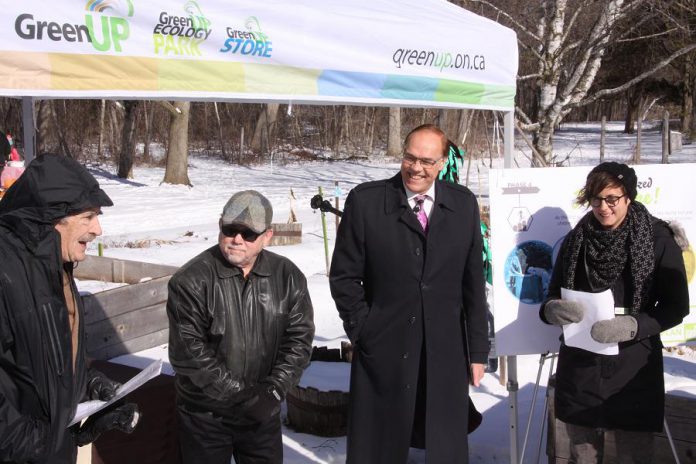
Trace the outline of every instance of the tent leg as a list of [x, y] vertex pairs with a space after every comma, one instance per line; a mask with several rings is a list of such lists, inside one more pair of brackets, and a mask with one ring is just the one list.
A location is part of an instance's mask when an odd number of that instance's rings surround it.
[[509, 418], [510, 424], [510, 462], [514, 464], [519, 464], [518, 449], [518, 415], [517, 410], [518, 406], [517, 397], [517, 392], [519, 388], [517, 380], [517, 361], [516, 356], [507, 356], [508, 379], [507, 386], [507, 390], [509, 393], [509, 398], [510, 414]]
[[512, 168], [513, 155], [514, 141], [514, 111], [504, 112], [504, 168]]
[[541, 432], [539, 437], [537, 453], [536, 460], [537, 464], [539, 464], [541, 458], [541, 454], [542, 446], [546, 430], [547, 421], [549, 410], [549, 405], [548, 386], [553, 375], [554, 369], [555, 359], [557, 354], [550, 355], [551, 359], [550, 368], [548, 377], [547, 382], [547, 391], [545, 395], [544, 406], [544, 412], [542, 416], [542, 423]]
[[[540, 355], [538, 372], [536, 380], [533, 391], [532, 400], [530, 407], [527, 424], [526, 428], [520, 457], [523, 462], [526, 450], [533, 419], [540, 382], [541, 376], [543, 369], [548, 353], [545, 353]], [[543, 417], [542, 419], [542, 426], [543, 424]]]
[[23, 97], [22, 100], [23, 136], [24, 148], [24, 155], [25, 163], [27, 164], [35, 158], [35, 139], [34, 110], [34, 101], [33, 97]]
[[676, 464], [680, 464], [680, 462], [673, 439], [670, 432], [666, 418], [664, 420], [664, 425], [665, 433], [668, 439]]

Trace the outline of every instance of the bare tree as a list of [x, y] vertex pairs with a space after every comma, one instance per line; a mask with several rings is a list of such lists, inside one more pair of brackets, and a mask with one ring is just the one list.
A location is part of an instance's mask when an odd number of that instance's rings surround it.
[[270, 150], [271, 142], [278, 116], [279, 107], [280, 105], [276, 103], [269, 103], [264, 106], [258, 117], [251, 143], [251, 147], [255, 152], [262, 153]]
[[220, 114], [218, 108], [218, 103], [214, 101], [214, 110], [216, 118], [216, 122], [218, 130], [219, 141], [223, 158], [227, 159], [223, 134], [223, 127], [221, 121]]
[[165, 174], [163, 183], [176, 184], [192, 186], [188, 176], [188, 130], [190, 106], [190, 102], [186, 101], [176, 101], [172, 103], [164, 101], [160, 103], [170, 112], [169, 141]]
[[150, 162], [152, 158], [150, 151], [150, 146], [152, 138], [153, 126], [153, 120], [154, 114], [155, 104], [151, 102], [143, 102], [143, 115], [144, 131], [143, 154], [143, 158], [146, 162]]
[[612, 88], [597, 89], [592, 87], [603, 63], [608, 46], [614, 41], [633, 36], [643, 22], [652, 20], [650, 6], [650, 0], [603, 0], [599, 1], [579, 0], [543, 0], [538, 9], [529, 11], [529, 16], [509, 14], [506, 10], [528, 3], [518, 0], [513, 2], [500, 0], [471, 0], [486, 7], [490, 16], [496, 16], [516, 30], [527, 65], [520, 68], [530, 73], [519, 76], [520, 83], [533, 82], [536, 92], [534, 103], [530, 108], [517, 107], [516, 112], [521, 121], [522, 128], [533, 133], [533, 145], [542, 158], [535, 158], [538, 164], [551, 163], [553, 156], [553, 134], [564, 118], [575, 108], [625, 91], [666, 66], [675, 59], [696, 48], [696, 42], [686, 45], [655, 63], [639, 75], [630, 77], [620, 85]]
[[398, 107], [389, 107], [389, 114], [388, 140], [387, 149], [387, 156], [394, 157], [399, 157], [402, 148], [401, 131], [401, 109]]
[[125, 115], [122, 130], [117, 176], [120, 178], [133, 178], [132, 170], [135, 156], [135, 144], [136, 118], [138, 106], [138, 101], [128, 100], [122, 103]]
[[695, 103], [696, 97], [696, 58], [693, 53], [687, 56], [684, 65], [684, 76], [682, 98], [682, 124], [681, 129], [690, 139], [696, 137], [696, 107]]
[[106, 105], [106, 100], [102, 99], [100, 102], [99, 123], [98, 143], [97, 152], [97, 158], [101, 159], [103, 155], [104, 126], [105, 113]]

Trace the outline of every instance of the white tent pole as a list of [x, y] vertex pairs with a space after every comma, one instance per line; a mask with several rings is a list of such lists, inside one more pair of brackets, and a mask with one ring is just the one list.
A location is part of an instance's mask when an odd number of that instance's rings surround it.
[[[509, 400], [510, 414], [509, 418], [510, 430], [510, 463], [517, 464], [519, 463], [518, 452], [519, 445], [518, 440], [518, 414], [517, 410], [518, 406], [517, 397], [517, 393], [519, 388], [517, 380], [517, 359], [515, 355], [506, 357], [508, 373], [507, 390], [509, 394]], [[507, 126], [507, 113], [506, 115], [506, 128]]]
[[24, 155], [26, 165], [35, 158], [35, 136], [34, 113], [33, 97], [22, 97], [22, 107], [23, 129]]
[[514, 143], [514, 111], [509, 111], [504, 113], [504, 168], [512, 168], [512, 164]]
[[[518, 406], [517, 397], [518, 386], [517, 377], [517, 361], [516, 356], [507, 356], [508, 375], [507, 390], [509, 394], [509, 398], [510, 414], [509, 418], [510, 434], [510, 463], [519, 464], [518, 451], [518, 414], [517, 410]], [[504, 169], [512, 168], [512, 159], [514, 143], [514, 115], [513, 111], [508, 111], [504, 113]]]

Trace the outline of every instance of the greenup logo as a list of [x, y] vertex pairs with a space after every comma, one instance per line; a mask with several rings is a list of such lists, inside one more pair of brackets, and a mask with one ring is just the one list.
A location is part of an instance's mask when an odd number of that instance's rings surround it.
[[251, 16], [245, 21], [245, 26], [249, 31], [249, 33], [253, 36], [256, 41], [265, 42], [269, 40], [269, 37], [261, 30], [261, 26], [259, 20], [255, 16]]
[[241, 30], [230, 27], [226, 28], [227, 37], [218, 52], [225, 53], [252, 56], [257, 56], [263, 58], [270, 58], [273, 50], [272, 46], [272, 42], [267, 34], [263, 32], [261, 27], [260, 22], [256, 16], [249, 16], [244, 23], [246, 30]]
[[132, 0], [88, 0], [85, 9], [88, 12], [85, 16], [85, 23], [88, 29], [92, 46], [97, 50], [103, 52], [108, 51], [112, 49], [117, 52], [122, 52], [121, 42], [125, 40], [130, 36], [129, 23], [125, 18], [134, 16], [134, 8]]
[[211, 26], [211, 22], [206, 18], [197, 2], [190, 0], [184, 6], [184, 11], [188, 14], [190, 19], [192, 23], [192, 27], [197, 30], [203, 30], [208, 31]]
[[183, 6], [185, 16], [163, 10], [160, 14], [157, 23], [153, 29], [153, 37], [154, 53], [160, 55], [197, 56], [202, 56], [200, 46], [210, 35], [212, 31], [211, 22], [203, 13], [197, 1], [189, 0]]

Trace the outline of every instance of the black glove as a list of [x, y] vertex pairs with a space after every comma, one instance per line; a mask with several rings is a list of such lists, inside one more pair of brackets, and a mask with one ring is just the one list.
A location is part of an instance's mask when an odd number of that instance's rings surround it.
[[120, 404], [118, 402], [90, 416], [80, 428], [76, 435], [76, 442], [79, 447], [93, 442], [103, 433], [110, 430], [119, 430], [126, 433], [132, 433], [140, 419], [141, 415], [136, 404], [132, 403]]
[[121, 387], [121, 383], [112, 380], [107, 377], [101, 372], [95, 369], [91, 368], [88, 371], [88, 382], [86, 391], [86, 395], [89, 400], [96, 400], [107, 401], [114, 397], [117, 390]]
[[579, 322], [583, 319], [584, 311], [580, 303], [574, 301], [559, 299], [552, 299], [545, 304], [543, 312], [547, 322], [554, 325], [562, 325]]
[[269, 383], [261, 383], [251, 388], [250, 395], [250, 399], [246, 400], [242, 405], [241, 412], [246, 418], [257, 423], [264, 423], [274, 416], [279, 414], [282, 400], [282, 396], [275, 386]]

